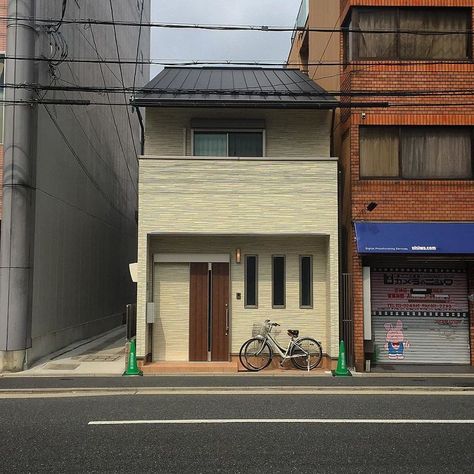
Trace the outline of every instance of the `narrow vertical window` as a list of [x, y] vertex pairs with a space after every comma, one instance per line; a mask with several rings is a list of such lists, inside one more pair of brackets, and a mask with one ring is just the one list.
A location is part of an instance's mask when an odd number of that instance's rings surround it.
[[285, 256], [272, 256], [272, 306], [275, 308], [285, 308]]
[[313, 308], [313, 295], [312, 288], [313, 284], [312, 261], [312, 256], [300, 256], [300, 308]]
[[245, 281], [244, 285], [245, 299], [245, 307], [256, 308], [258, 305], [258, 300], [257, 293], [258, 295], [257, 284], [258, 273], [257, 260], [257, 256], [253, 255], [247, 255], [245, 258]]

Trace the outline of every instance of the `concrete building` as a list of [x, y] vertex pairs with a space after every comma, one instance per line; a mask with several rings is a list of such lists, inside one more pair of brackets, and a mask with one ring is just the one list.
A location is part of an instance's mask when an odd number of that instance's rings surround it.
[[[296, 33], [289, 62], [294, 63], [309, 50], [309, 62], [340, 62], [338, 88], [343, 106], [333, 129], [334, 142], [338, 143], [343, 180], [341, 254], [342, 267], [346, 277], [342, 285], [345, 295], [341, 315], [346, 323], [341, 334], [349, 344], [355, 366], [363, 370], [366, 359], [376, 363], [474, 364], [474, 197], [473, 176], [474, 77], [472, 32], [474, 0], [428, 0], [423, 2], [410, 0], [344, 0], [337, 2], [310, 1], [305, 27], [315, 28], [314, 19], [331, 17], [324, 27], [346, 27], [345, 35], [335, 32], [331, 38], [341, 44], [337, 55], [313, 32], [307, 47], [299, 39], [308, 33]], [[353, 104], [362, 98], [367, 104], [363, 107]]]
[[330, 156], [330, 131], [334, 99], [297, 70], [218, 68], [166, 68], [136, 97], [135, 104], [146, 108], [145, 155], [140, 159], [137, 332], [137, 355], [147, 362], [178, 361], [235, 361], [241, 346], [252, 334], [253, 325], [268, 319], [279, 322], [283, 328], [298, 328], [302, 335], [313, 336], [322, 343], [326, 366], [337, 356], [339, 331], [338, 302], [338, 211], [337, 159]]
[[[131, 93], [120, 92], [121, 87], [141, 87], [149, 78], [149, 69], [141, 60], [149, 58], [149, 31], [145, 28], [104, 25], [100, 21], [149, 21], [150, 0], [101, 2], [94, 0], [38, 0], [34, 2], [0, 0], [0, 16], [9, 18], [0, 25], [0, 49], [6, 53], [4, 146], [0, 147], [3, 164], [2, 168], [0, 303], [0, 370], [21, 370], [40, 357], [80, 339], [92, 336], [122, 323], [125, 304], [134, 302], [135, 290], [128, 271], [128, 263], [136, 261], [137, 155], [141, 154], [141, 127], [137, 115], [128, 103]], [[118, 59], [139, 60], [142, 64], [117, 64]], [[81, 19], [92, 19], [91, 24], [73, 22]], [[103, 92], [104, 87], [117, 90], [107, 93]]]

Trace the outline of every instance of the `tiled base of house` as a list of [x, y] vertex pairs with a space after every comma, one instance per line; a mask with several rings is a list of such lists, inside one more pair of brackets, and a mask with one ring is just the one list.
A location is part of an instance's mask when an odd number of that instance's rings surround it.
[[[148, 362], [138, 361], [138, 364], [143, 372], [148, 375], [159, 374], [167, 374], [206, 373], [213, 374], [250, 372], [242, 366], [237, 355], [233, 355], [230, 362], [193, 362], [171, 361]], [[289, 360], [281, 367], [279, 358], [275, 357], [267, 368], [257, 373], [275, 375], [287, 373], [302, 374], [307, 372], [295, 368]], [[321, 373], [336, 367], [338, 362], [324, 356], [321, 363], [316, 369], [312, 369], [311, 373]]]
[[157, 362], [151, 362], [139, 365], [144, 374], [154, 374], [197, 373], [238, 373], [238, 365], [237, 361], [225, 362], [184, 362], [162, 361]]

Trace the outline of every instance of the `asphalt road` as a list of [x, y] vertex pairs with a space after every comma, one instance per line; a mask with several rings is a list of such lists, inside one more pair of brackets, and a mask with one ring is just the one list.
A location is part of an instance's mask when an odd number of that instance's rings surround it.
[[314, 387], [359, 387], [382, 386], [387, 387], [394, 386], [417, 387], [459, 387], [474, 388], [474, 377], [459, 376], [441, 377], [430, 377], [408, 376], [400, 377], [366, 376], [342, 377], [320, 376], [266, 376], [262, 374], [252, 374], [254, 375], [210, 376], [167, 376], [119, 377], [0, 377], [0, 390], [8, 389], [49, 388], [128, 387], [243, 387], [278, 387], [291, 386]]
[[[380, 473], [471, 472], [474, 461], [474, 424], [417, 424], [395, 423], [389, 420], [466, 420], [474, 418], [474, 398], [472, 394], [458, 395], [347, 395], [216, 395], [132, 396], [69, 398], [0, 399], [0, 415], [2, 435], [0, 445], [0, 472], [160, 472], [172, 473], [203, 472], [262, 473], [271, 472], [375, 472]], [[88, 425], [92, 421], [147, 420], [273, 419], [297, 419], [380, 420], [377, 424], [357, 423], [279, 423], [190, 424]]]

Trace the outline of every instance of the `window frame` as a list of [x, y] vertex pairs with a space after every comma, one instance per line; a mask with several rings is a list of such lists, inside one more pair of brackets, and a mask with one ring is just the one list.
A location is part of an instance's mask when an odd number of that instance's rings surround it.
[[[245, 254], [244, 257], [244, 309], [258, 309], [258, 284], [259, 266], [258, 255], [254, 254]], [[255, 257], [255, 305], [251, 305], [247, 304], [247, 290], [248, 286], [247, 277], [247, 257]]]
[[261, 133], [262, 139], [262, 157], [241, 157], [244, 158], [257, 158], [266, 157], [266, 130], [257, 128], [195, 128], [191, 128], [191, 156], [198, 158], [205, 158], [205, 156], [195, 155], [195, 138], [194, 140], [195, 133], [221, 133], [227, 135], [227, 141], [226, 156], [215, 157], [218, 158], [228, 158], [232, 159], [237, 157], [229, 156], [229, 133]]
[[[271, 304], [272, 302], [272, 309], [286, 309], [286, 298], [287, 294], [286, 289], [286, 276], [287, 270], [286, 259], [286, 255], [282, 254], [272, 254], [272, 272], [271, 276], [272, 296], [271, 294], [272, 299]], [[274, 276], [275, 258], [283, 258], [283, 305], [275, 305], [275, 281]]]
[[[462, 62], [469, 63], [473, 61], [473, 34], [472, 19], [473, 9], [469, 7], [435, 6], [414, 6], [410, 7], [404, 6], [382, 6], [378, 7], [361, 5], [352, 7], [343, 25], [344, 27], [355, 31], [356, 29], [360, 31], [358, 19], [358, 12], [362, 10], [369, 11], [391, 10], [396, 12], [396, 52], [396, 57], [389, 58], [385, 57], [374, 57], [368, 58], [360, 57], [358, 49], [354, 47], [354, 44], [350, 44], [354, 39], [352, 35], [358, 35], [352, 31], [347, 31], [343, 36], [344, 69], [354, 62], [386, 61], [407, 62], [437, 62], [441, 61], [446, 62]], [[466, 54], [466, 58], [437, 58], [428, 59], [425, 57], [419, 57], [407, 58], [401, 57], [400, 46], [400, 11], [412, 11], [414, 10], [420, 11], [435, 10], [453, 10], [464, 11], [466, 14], [466, 30], [470, 32], [467, 36]], [[351, 52], [354, 57], [351, 57]]]
[[[313, 264], [314, 260], [313, 255], [309, 254], [303, 254], [299, 256], [299, 309], [314, 309], [314, 292], [313, 288], [314, 278]], [[303, 274], [302, 267], [304, 258], [310, 258], [310, 283], [309, 287], [310, 291], [310, 305], [303, 305]]]
[[[453, 126], [437, 125], [359, 125], [358, 148], [358, 161], [359, 169], [358, 173], [360, 181], [376, 180], [393, 181], [474, 181], [474, 126], [470, 125], [457, 125]], [[402, 131], [405, 128], [429, 128], [452, 129], [457, 128], [470, 129], [471, 147], [471, 177], [465, 178], [452, 178], [426, 177], [408, 178], [403, 176], [402, 171], [402, 145], [401, 147]], [[360, 132], [362, 128], [371, 128], [369, 127], [386, 128], [397, 128], [399, 145], [398, 150], [398, 176], [386, 176], [362, 176], [360, 171], [361, 169], [361, 134]]]

